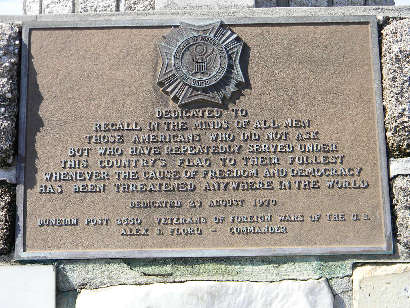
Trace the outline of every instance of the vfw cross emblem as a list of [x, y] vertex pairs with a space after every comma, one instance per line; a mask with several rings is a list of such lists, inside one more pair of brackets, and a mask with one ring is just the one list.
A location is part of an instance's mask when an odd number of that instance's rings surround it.
[[244, 81], [240, 66], [240, 56], [243, 45], [242, 40], [233, 32], [220, 22], [204, 25], [195, 25], [183, 23], [177, 28], [173, 28], [168, 34], [164, 36], [159, 48], [162, 60], [162, 64], [157, 81], [163, 92], [167, 94], [180, 105], [198, 102], [207, 102], [221, 104], [225, 98], [229, 98], [234, 91], [238, 90], [237, 85]]

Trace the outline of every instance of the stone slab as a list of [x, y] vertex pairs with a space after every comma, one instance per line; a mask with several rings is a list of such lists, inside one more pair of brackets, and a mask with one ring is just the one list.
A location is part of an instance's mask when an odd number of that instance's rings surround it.
[[16, 166], [13, 166], [11, 167], [0, 169], [0, 181], [6, 180], [8, 183], [16, 184], [16, 180], [17, 174], [16, 175], [17, 169], [16, 171]]
[[352, 304], [352, 281], [350, 276], [346, 276], [348, 277], [336, 278], [330, 278], [330, 280], [328, 276], [328, 281], [333, 294], [334, 294], [334, 308], [351, 308]]
[[409, 94], [410, 82], [408, 77], [410, 70], [410, 57], [408, 56], [410, 52], [410, 19], [405, 19], [401, 20], [393, 20], [384, 27], [381, 32], [382, 36], [382, 55], [381, 59], [383, 75], [383, 84], [384, 88], [383, 95], [383, 101], [386, 111], [385, 120], [387, 143], [389, 152], [392, 157], [403, 157], [408, 156], [410, 152], [409, 133], [410, 121]]
[[78, 294], [77, 290], [73, 291], [65, 292], [60, 292], [57, 294], [56, 303], [56, 308], [75, 308], [76, 302], [76, 301]]
[[410, 264], [405, 264], [383, 265], [370, 265], [362, 266], [354, 270], [353, 279], [353, 307], [356, 308], [368, 307], [381, 308], [390, 307], [394, 306], [396, 308], [407, 308], [410, 304]]
[[[380, 96], [377, 78], [370, 73], [378, 66], [366, 55], [373, 51], [373, 61], [377, 60], [375, 19], [349, 19], [325, 18], [331, 26], [314, 27], [310, 23], [318, 20], [302, 18], [281, 20], [259, 19], [259, 24], [271, 22], [260, 36], [255, 35], [252, 19], [225, 19], [244, 41], [255, 56], [249, 56], [249, 65], [245, 64], [248, 86], [244, 85], [243, 96], [236, 98], [246, 113], [235, 115], [235, 109], [225, 109], [220, 115], [238, 139], [257, 160], [263, 153], [255, 148], [245, 135], [257, 132], [260, 122], [274, 110], [278, 120], [293, 138], [288, 155], [278, 154], [284, 167], [282, 175], [266, 173], [265, 163], [255, 163], [253, 168], [264, 167], [250, 175], [256, 179], [260, 173], [259, 188], [246, 189], [247, 182], [238, 190], [229, 182], [226, 190], [217, 189], [215, 176], [208, 178], [208, 167], [223, 168], [223, 161], [219, 156], [211, 157], [206, 166], [197, 160], [197, 168], [178, 159], [162, 144], [160, 151], [166, 155], [158, 161], [176, 169], [174, 181], [187, 181], [193, 190], [174, 194], [174, 189], [164, 194], [159, 192], [130, 195], [121, 187], [129, 187], [121, 172], [107, 167], [101, 157], [109, 159], [97, 153], [101, 143], [89, 134], [103, 133], [96, 119], [109, 117], [108, 121], [119, 121], [132, 110], [133, 119], [147, 130], [147, 120], [160, 122], [161, 134], [168, 134], [168, 125], [189, 125], [191, 133], [199, 133], [201, 125], [209, 125], [188, 114], [187, 123], [167, 121], [166, 113], [180, 110], [154, 85], [159, 57], [154, 52], [158, 40], [171, 28], [161, 27], [145, 28], [95, 29], [79, 29], [75, 31], [55, 28], [46, 30], [32, 28], [30, 45], [31, 63], [28, 80], [30, 105], [21, 130], [27, 133], [28, 149], [23, 141], [20, 148], [21, 158], [27, 152], [26, 187], [26, 200], [19, 199], [20, 208], [26, 201], [27, 213], [25, 246], [23, 251], [21, 233], [18, 237], [18, 257], [72, 257], [113, 256], [117, 257], [318, 254], [350, 252], [391, 252], [387, 181], [382, 134], [374, 127], [365, 126], [381, 121], [381, 107], [374, 108], [374, 97]], [[290, 173], [303, 168], [304, 162], [293, 161], [293, 147], [304, 153], [304, 144], [291, 123], [285, 119], [300, 118], [302, 113], [308, 115], [305, 126], [320, 131], [321, 142], [336, 142], [345, 166], [362, 177], [362, 194], [323, 178], [322, 191], [308, 183], [302, 185], [298, 175]], [[79, 183], [65, 183], [47, 179], [49, 172], [64, 172], [73, 167], [81, 169], [90, 162], [89, 170], [110, 169], [112, 181], [102, 186], [101, 195], [79, 193]], [[142, 201], [154, 194], [158, 198], [172, 198], [169, 207], [158, 209], [156, 203], [145, 203], [156, 208], [152, 215], [148, 207], [140, 207]], [[147, 180], [151, 173], [161, 183], [158, 170], [144, 164], [141, 180]], [[248, 119], [256, 131], [240, 129], [237, 115]], [[341, 122], [348, 121], [350, 125], [341, 131], [338, 121], [327, 121], [326, 109]], [[143, 222], [145, 237], [138, 236], [139, 226], [132, 233], [127, 225]], [[134, 139], [138, 145], [140, 127], [133, 123], [135, 131], [120, 138]], [[345, 183], [354, 183], [346, 178], [345, 169], [339, 167], [335, 174]], [[235, 158], [246, 172], [248, 158], [239, 155]], [[305, 41], [308, 31], [314, 31], [314, 47], [306, 48], [312, 40]], [[83, 112], [84, 102], [97, 102], [88, 114]], [[213, 145], [211, 134], [203, 132], [204, 144]], [[189, 170], [199, 170], [202, 178], [190, 179]], [[278, 46], [273, 57], [272, 51], [264, 47], [268, 37], [272, 46]], [[287, 36], [305, 48], [289, 47]], [[339, 97], [348, 87], [353, 98], [345, 99]], [[90, 158], [80, 150], [87, 147], [94, 153]], [[170, 226], [166, 217], [180, 217]], [[102, 56], [90, 62], [89, 52], [98, 55]], [[361, 73], [349, 71], [349, 67], [360, 67]], [[71, 159], [77, 159], [81, 165], [71, 166]], [[119, 47], [124, 52], [119, 60], [116, 51]], [[140, 50], [142, 57], [135, 57], [132, 51]], [[231, 148], [239, 148], [236, 142], [229, 141]], [[141, 108], [135, 101], [143, 101], [146, 109]], [[221, 112], [213, 106], [207, 113]], [[53, 47], [44, 52], [42, 43]], [[56, 103], [55, 93], [68, 93], [58, 98]], [[278, 198], [271, 200], [272, 187]], [[351, 41], [350, 30], [359, 41]], [[311, 77], [300, 80], [301, 72]], [[282, 32], [283, 40], [276, 35], [279, 28]], [[281, 178], [288, 178], [289, 190]], [[82, 44], [67, 46], [71, 40]], [[288, 137], [266, 137], [262, 138], [280, 138], [286, 142]], [[132, 44], [142, 42], [143, 49]], [[275, 91], [269, 90], [272, 84], [276, 85]], [[289, 50], [297, 50], [296, 54], [289, 54]], [[267, 68], [277, 66], [276, 72]], [[58, 136], [58, 144], [51, 142]], [[295, 82], [299, 87], [288, 87]], [[68, 69], [61, 63], [70, 63]], [[360, 93], [361, 99], [352, 99]], [[358, 204], [364, 205], [358, 213]], [[327, 49], [318, 51], [319, 45]], [[52, 79], [45, 77], [57, 73]], [[129, 70], [130, 65], [139, 70]], [[146, 157], [141, 151], [137, 156]], [[332, 37], [334, 44], [327, 43]], [[20, 187], [20, 198], [24, 196]]]
[[277, 283], [226, 282], [188, 282], [181, 284], [157, 284], [145, 286], [118, 286], [95, 290], [82, 290], [78, 296], [76, 303], [76, 308], [86, 308], [97, 305], [101, 308], [116, 307], [120, 308], [131, 307], [137, 307], [146, 308], [150, 307], [163, 308], [183, 307], [188, 308], [209, 308], [220, 307], [255, 308], [270, 307], [293, 308], [333, 308], [333, 298], [326, 280], [310, 280], [305, 282], [285, 281]]
[[207, 18], [214, 19], [229, 18], [234, 16], [238, 18], [249, 17], [277, 17], [275, 18], [298, 16], [296, 17], [311, 16], [323, 17], [332, 16], [356, 16], [369, 15], [376, 16], [378, 24], [382, 24], [386, 17], [395, 18], [410, 18], [410, 7], [381, 6], [383, 7], [363, 6], [352, 7], [348, 6], [346, 7], [284, 7], [264, 8], [263, 10], [256, 8], [231, 9], [217, 10], [154, 10], [127, 12], [107, 12], [103, 14], [87, 14], [43, 15], [34, 16], [26, 15], [5, 15], [0, 16], [0, 21], [47, 21], [51, 22], [62, 21], [69, 22], [88, 21], [101, 22], [108, 19], [113, 20], [120, 18], [126, 20], [134, 20], [137, 18], [150, 18], [154, 19], [169, 18]]
[[333, 0], [333, 5], [336, 6], [361, 6], [365, 5], [365, 0]]
[[255, 7], [258, 8], [263, 8], [274, 7], [278, 6], [278, 5], [276, 0], [256, 0], [255, 3]]
[[392, 181], [393, 199], [393, 210], [396, 223], [395, 237], [397, 241], [399, 250], [401, 255], [408, 258], [410, 257], [410, 175], [405, 176], [398, 176]]
[[16, 210], [15, 207], [15, 187], [3, 181], [0, 184], [0, 254], [5, 254], [10, 252], [13, 246], [14, 239], [15, 219]]
[[367, 5], [372, 6], [376, 6], [391, 5], [395, 5], [394, 0], [367, 0], [366, 6]]
[[18, 88], [17, 79], [19, 68], [19, 64], [21, 40], [20, 32], [21, 28], [15, 24], [4, 24], [0, 23], [0, 167], [6, 167], [11, 165], [15, 156], [16, 134], [17, 107], [18, 103]]
[[[143, 285], [156, 283], [185, 282], [192, 280], [203, 281], [220, 281], [222, 276], [225, 281], [247, 281], [252, 276], [252, 281], [269, 282], [278, 282], [284, 280], [299, 280], [320, 279], [321, 277], [336, 278], [352, 276], [352, 265], [357, 259], [347, 259], [342, 257], [326, 256], [318, 257], [304, 256], [271, 257], [214, 258], [210, 259], [188, 258], [150, 259], [139, 259], [109, 260], [105, 259], [91, 260], [62, 260], [58, 262], [57, 271], [57, 280], [58, 290], [62, 292], [78, 289], [93, 289], [119, 285]], [[335, 293], [344, 292], [341, 288], [334, 287], [335, 283], [332, 279], [330, 283]], [[375, 256], [380, 259], [383, 256]]]
[[399, 175], [410, 175], [410, 156], [406, 158], [390, 159], [389, 162], [389, 172], [390, 178], [393, 178]]
[[192, 9], [200, 9], [223, 8], [250, 8], [255, 7], [255, 0], [228, 0], [224, 1], [210, 0], [198, 0], [194, 1], [180, 0], [155, 0], [155, 10], [169, 10]]
[[115, 0], [77, 0], [76, 12], [79, 13], [95, 14], [96, 13], [115, 12], [117, 8], [117, 1]]
[[155, 2], [154, 0], [121, 0], [120, 2], [119, 9], [120, 7], [120, 12], [128, 12], [154, 10], [154, 6]]
[[290, 0], [289, 3], [290, 7], [327, 7], [328, 5], [328, 0]]
[[74, 1], [72, 0], [42, 0], [42, 14], [65, 14], [74, 13]]
[[31, 15], [37, 15], [41, 13], [41, 0], [24, 0], [23, 5], [24, 14]]
[[8, 308], [24, 307], [37, 308], [55, 308], [55, 298], [56, 294], [55, 289], [55, 270], [53, 266], [49, 265], [26, 265], [22, 266], [16, 265], [11, 266], [0, 266], [0, 288], [1, 308]]

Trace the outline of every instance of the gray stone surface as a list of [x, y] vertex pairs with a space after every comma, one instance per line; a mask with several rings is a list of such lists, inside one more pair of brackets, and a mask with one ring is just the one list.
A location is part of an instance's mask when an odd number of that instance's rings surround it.
[[28, 22], [37, 20], [37, 16], [39, 15], [0, 15], [0, 24], [3, 23], [3, 24], [8, 23], [14, 23], [15, 25], [19, 25], [21, 28], [21, 22], [24, 21]]
[[356, 308], [370, 307], [375, 308], [388, 308], [392, 307], [397, 308], [408, 308], [410, 305], [410, 264], [398, 264], [388, 265], [379, 264], [375, 265], [367, 265], [356, 268], [353, 275], [353, 307]]
[[16, 121], [17, 115], [18, 93], [17, 75], [19, 68], [20, 32], [19, 26], [12, 24], [0, 24], [0, 167], [8, 166], [12, 163], [15, 150]]
[[249, 280], [251, 276], [253, 281], [279, 281], [287, 279], [301, 280], [338, 277], [344, 277], [352, 274], [352, 261], [354, 260], [341, 257], [294, 257], [248, 258], [188, 258], [184, 259], [110, 260], [105, 259], [76, 261], [67, 260], [58, 262], [57, 271], [57, 284], [60, 292], [86, 288], [91, 289], [124, 284], [144, 284], [162, 282], [183, 282], [191, 280], [229, 280], [238, 281]]
[[15, 204], [15, 187], [9, 184], [4, 182], [0, 182], [0, 254], [4, 254], [9, 252], [13, 246], [14, 238], [15, 216], [16, 205]]
[[24, 0], [23, 5], [23, 10], [25, 14], [30, 15], [37, 15], [41, 13], [41, 0]]
[[410, 175], [406, 176], [399, 176], [392, 181], [393, 199], [392, 203], [394, 216], [396, 223], [394, 224], [396, 228], [395, 232], [395, 236], [398, 246], [401, 255], [405, 257], [410, 258]]
[[75, 308], [76, 302], [77, 297], [78, 295], [77, 291], [70, 291], [66, 292], [61, 292], [57, 294], [56, 303], [56, 308]]
[[217, 307], [254, 308], [278, 307], [285, 308], [333, 308], [333, 297], [325, 279], [311, 280], [302, 282], [286, 281], [275, 283], [235, 282], [189, 282], [181, 284], [156, 284], [144, 286], [133, 286], [129, 285], [112, 287], [96, 290], [83, 290], [78, 296], [75, 308], [87, 308], [91, 307], [108, 308], [114, 307], [119, 308], [134, 307], [147, 308], [151, 307], [160, 308], [213, 308]]
[[197, 0], [193, 1], [185, 0], [155, 0], [155, 10], [166, 10], [191, 9], [193, 8], [198, 9], [221, 8], [252, 8], [255, 4], [255, 0], [226, 0], [222, 1], [216, 0]]
[[334, 308], [351, 308], [352, 306], [352, 302], [353, 292], [351, 291], [347, 291], [349, 292], [345, 292], [338, 294], [337, 293], [334, 297]]
[[391, 155], [397, 157], [409, 156], [410, 150], [410, 109], [408, 105], [410, 100], [409, 94], [410, 82], [409, 76], [410, 74], [410, 19], [394, 20], [382, 29], [382, 63], [383, 85], [383, 102], [386, 110], [385, 119], [386, 132], [388, 148]]
[[389, 172], [390, 178], [394, 178], [398, 175], [409, 175], [410, 173], [410, 157], [406, 157], [408, 158], [390, 159], [389, 162]]
[[[57, 282], [58, 288], [61, 292], [84, 288], [91, 289], [126, 284], [145, 284], [163, 282], [184, 282], [192, 280], [222, 280], [242, 281], [246, 280], [271, 282], [289, 279], [299, 280], [316, 279], [327, 277], [332, 282], [334, 278], [343, 278], [352, 275], [352, 264], [356, 262], [386, 260], [396, 260], [400, 257], [396, 256], [362, 256], [348, 257], [344, 256], [336, 257], [318, 257], [314, 256], [300, 257], [238, 258], [190, 258], [182, 259], [108, 260], [104, 259], [75, 261], [69, 260], [58, 262], [57, 271]], [[340, 290], [341, 296], [348, 293]], [[340, 291], [335, 288], [335, 294]]]
[[281, 6], [306, 7], [331, 6], [344, 6], [367, 5], [379, 6], [386, 5], [394, 5], [394, 0], [364, 0], [327, 0], [227, 0], [223, 1], [213, 0], [196, 0], [192, 1], [188, 0], [25, 0], [24, 5], [25, 14], [29, 15], [46, 14], [64, 14], [76, 12], [83, 13], [98, 13], [119, 11], [123, 12], [144, 10], [161, 9], [211, 8], [239, 8], [243, 7], [250, 8], [252, 7], [261, 8]]
[[0, 266], [0, 288], [1, 308], [21, 308], [25, 307], [36, 308], [55, 308], [55, 272], [53, 266], [37, 265], [25, 265], [23, 266], [15, 265], [13, 266]]
[[154, 6], [155, 0], [120, 0], [120, 11], [122, 12], [141, 11], [153, 10]]
[[365, 0], [333, 0], [333, 6], [360, 6], [365, 5]]
[[352, 304], [352, 281], [350, 276], [346, 277], [338, 278], [332, 278], [328, 281], [331, 288], [332, 292], [334, 295], [334, 308], [351, 308]]
[[14, 254], [12, 253], [8, 253], [10, 254], [3, 254], [5, 255], [0, 254], [0, 266], [8, 265], [12, 264], [14, 259]]
[[387, 5], [394, 5], [394, 0], [367, 0], [366, 4], [370, 6]]
[[81, 13], [86, 13], [90, 14], [94, 13], [113, 12], [117, 11], [116, 10], [117, 2], [116, 0], [77, 0], [76, 4], [77, 8], [76, 7], [76, 12]]
[[328, 5], [328, 0], [291, 0], [289, 1], [290, 7], [327, 7]]
[[277, 1], [275, 0], [255, 0], [255, 7], [258, 8], [277, 7]]
[[63, 14], [74, 13], [74, 4], [73, 0], [42, 0], [42, 14]]
[[369, 15], [375, 15], [379, 23], [383, 23], [386, 17], [410, 18], [410, 7], [405, 7], [383, 6], [378, 7], [364, 6], [354, 7], [278, 7], [259, 9], [251, 8], [214, 10], [216, 9], [200, 10], [155, 10], [118, 13], [114, 12], [106, 12], [103, 14], [79, 14], [57, 15], [48, 15], [30, 16], [26, 15], [20, 16], [0, 16], [0, 21], [11, 21], [18, 20], [29, 21], [34, 19], [40, 21], [64, 21], [103, 20], [119, 18], [133, 20], [136, 18], [150, 18], [154, 19], [161, 18], [181, 18], [204, 17], [215, 19], [215, 18], [236, 17], [277, 17], [300, 16], [346, 16]]
[[12, 167], [0, 169], [0, 181], [5, 181], [9, 183], [16, 184], [16, 166], [12, 166]]

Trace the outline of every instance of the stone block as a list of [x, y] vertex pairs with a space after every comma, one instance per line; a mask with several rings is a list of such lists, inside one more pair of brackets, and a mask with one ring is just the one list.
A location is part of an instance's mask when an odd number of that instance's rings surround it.
[[53, 266], [49, 265], [16, 265], [14, 266], [0, 266], [0, 288], [1, 308], [8, 308], [27, 307], [34, 308], [55, 308], [55, 271]]
[[19, 63], [19, 57], [21, 37], [20, 29], [17, 25], [0, 23], [0, 167], [8, 166], [12, 163], [15, 152], [15, 141], [18, 98], [18, 92], [19, 88], [17, 82], [18, 71], [20, 70]]
[[366, 3], [366, 5], [371, 6], [376, 6], [391, 5], [395, 5], [394, 0], [367, 0]]
[[370, 307], [379, 308], [389, 307], [400, 308], [409, 308], [410, 298], [410, 264], [395, 264], [393, 265], [370, 265], [362, 266], [354, 270], [353, 279], [353, 307], [356, 308]]
[[15, 213], [16, 209], [15, 202], [15, 187], [9, 184], [4, 182], [0, 182], [0, 254], [6, 253], [10, 252], [10, 251], [13, 246], [14, 239], [15, 219]]
[[59, 308], [75, 308], [76, 304], [77, 295], [78, 295], [77, 291], [69, 291], [67, 292], [60, 292], [57, 294], [56, 303], [56, 307]]
[[0, 181], [5, 181], [9, 183], [16, 184], [16, 176], [17, 178], [16, 170], [16, 166], [12, 166], [12, 167], [0, 169]]
[[406, 157], [408, 158], [390, 159], [389, 162], [389, 174], [390, 178], [394, 178], [398, 175], [409, 175], [410, 173], [410, 157]]
[[199, 9], [232, 8], [253, 8], [255, 5], [255, 0], [227, 0], [223, 1], [213, 0], [198, 0], [194, 1], [186, 0], [155, 0], [155, 10], [165, 10], [169, 9], [173, 10], [182, 9]]
[[406, 258], [410, 258], [410, 175], [405, 176], [399, 176], [392, 181], [393, 199], [392, 203], [393, 205], [393, 212], [395, 217], [396, 223], [395, 237], [398, 244], [401, 256]]
[[385, 107], [385, 123], [388, 149], [391, 156], [399, 157], [408, 156], [410, 152], [410, 140], [409, 136], [410, 118], [410, 99], [409, 95], [410, 81], [409, 77], [410, 71], [410, 19], [405, 19], [401, 20], [394, 20], [382, 29], [382, 59], [383, 91], [383, 103]]
[[255, 3], [255, 7], [258, 8], [277, 7], [277, 1], [275, 0], [256, 0]]
[[120, 11], [123, 12], [140, 11], [144, 11], [153, 10], [155, 5], [154, 4], [155, 0], [120, 0]]
[[23, 4], [23, 8], [24, 14], [29, 15], [37, 15], [41, 13], [40, 11], [41, 9], [41, 0], [24, 0]]
[[333, 6], [361, 6], [365, 5], [365, 0], [333, 0]]
[[74, 9], [73, 2], [72, 0], [43, 0], [42, 3], [42, 14], [65, 14], [74, 13]]
[[110, 286], [129, 284], [146, 284], [164, 282], [184, 282], [194, 279], [203, 281], [220, 280], [222, 276], [226, 280], [244, 281], [251, 277], [255, 281], [268, 282], [286, 280], [299, 280], [318, 279], [322, 277], [344, 277], [352, 274], [352, 259], [342, 259], [331, 257], [284, 257], [244, 258], [206, 258], [158, 259], [110, 260], [105, 259], [76, 261], [68, 260], [59, 262], [57, 269], [57, 282], [59, 291], [67, 291], [84, 288], [93, 289]]
[[111, 12], [115, 12], [117, 9], [117, 1], [115, 0], [79, 0], [77, 12], [80, 13], [96, 13]]
[[352, 300], [352, 281], [350, 276], [346, 277], [338, 278], [333, 278], [329, 279], [329, 284], [332, 291], [334, 295], [334, 308], [351, 308]]
[[344, 292], [348, 292], [352, 290], [352, 284], [351, 277], [346, 277], [338, 278], [340, 277], [329, 279], [329, 284], [334, 294], [339, 294]]
[[290, 0], [289, 3], [290, 7], [327, 7], [328, 5], [328, 0]]
[[129, 285], [112, 287], [95, 290], [82, 290], [77, 299], [76, 308], [83, 308], [96, 307], [103, 308], [114, 307], [118, 308], [133, 307], [146, 308], [150, 307], [163, 308], [212, 308], [216, 307], [255, 308], [275, 307], [288, 308], [333, 308], [333, 296], [325, 279], [320, 280], [298, 281], [284, 281], [276, 283], [234, 282], [188, 282], [181, 284], [156, 284], [144, 286], [133, 286]]
[[335, 295], [334, 298], [334, 308], [352, 308], [352, 291], [347, 291], [349, 292], [345, 292]]

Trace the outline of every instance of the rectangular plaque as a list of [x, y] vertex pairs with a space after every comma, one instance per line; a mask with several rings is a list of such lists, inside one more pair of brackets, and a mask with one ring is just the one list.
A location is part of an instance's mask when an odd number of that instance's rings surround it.
[[392, 253], [392, 247], [376, 19], [372, 17], [224, 18], [214, 40], [204, 29], [218, 20], [197, 19], [176, 30], [181, 20], [142, 19], [137, 21], [49, 22], [26, 24], [23, 28], [23, 41], [18, 178], [18, 223], [16, 253], [19, 259], [116, 257], [120, 258], [344, 254], [351, 253]]

